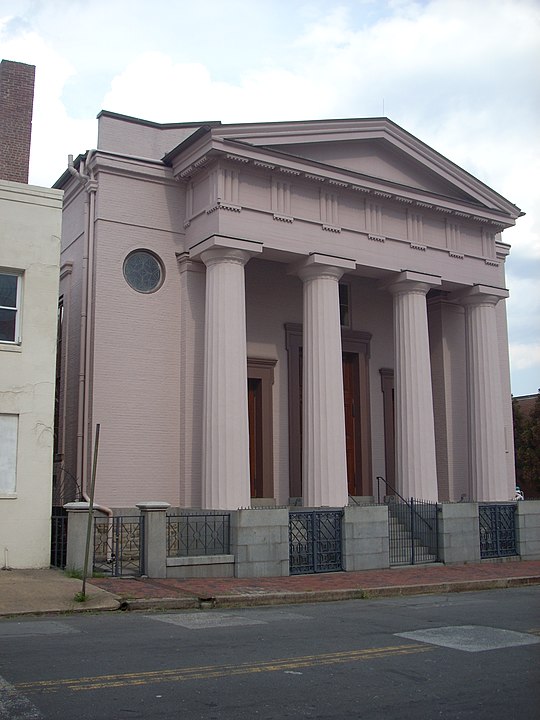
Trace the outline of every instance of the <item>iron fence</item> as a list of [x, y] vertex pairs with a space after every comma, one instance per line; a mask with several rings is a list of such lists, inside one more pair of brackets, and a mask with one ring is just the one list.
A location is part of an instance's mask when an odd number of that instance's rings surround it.
[[186, 514], [167, 516], [167, 557], [181, 557], [230, 554], [230, 513], [190, 513]]
[[56, 567], [62, 569], [66, 568], [67, 552], [67, 540], [68, 518], [67, 511], [60, 507], [53, 507], [53, 513], [51, 517], [51, 548], [50, 563], [52, 567]]
[[[407, 500], [400, 495], [396, 489], [382, 477], [377, 476], [378, 488], [378, 500], [380, 504], [380, 495], [381, 483], [384, 483], [384, 503], [388, 505], [389, 515], [389, 559], [390, 565], [412, 565], [420, 563], [438, 562], [439, 556], [438, 533], [438, 508], [437, 503], [411, 498]], [[388, 495], [388, 489], [393, 493]]]
[[144, 574], [144, 558], [143, 554], [144, 540], [144, 516], [114, 516], [110, 517], [99, 517], [94, 519], [94, 561], [93, 568], [95, 572], [116, 576], [139, 576]]
[[289, 516], [289, 571], [291, 575], [341, 571], [343, 567], [342, 562], [342, 526], [343, 510], [304, 510], [302, 511], [290, 511]]
[[491, 505], [479, 505], [480, 558], [489, 558], [511, 556], [517, 555], [516, 519], [516, 504], [495, 504]]
[[391, 565], [399, 565], [437, 562], [439, 553], [438, 542], [438, 527], [437, 504], [412, 498], [408, 501], [403, 501], [394, 496], [388, 503], [389, 513], [389, 559]]

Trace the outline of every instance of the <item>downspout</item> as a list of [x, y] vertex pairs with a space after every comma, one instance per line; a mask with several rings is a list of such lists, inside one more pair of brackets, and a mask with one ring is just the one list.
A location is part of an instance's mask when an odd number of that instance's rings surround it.
[[[86, 502], [90, 502], [86, 487], [87, 483], [87, 466], [85, 459], [87, 452], [89, 393], [89, 384], [87, 375], [90, 365], [91, 344], [90, 340], [91, 328], [88, 317], [93, 301], [93, 289], [92, 285], [94, 254], [95, 197], [97, 189], [97, 183], [91, 170], [89, 175], [83, 171], [89, 166], [94, 150], [89, 150], [81, 172], [74, 167], [72, 154], [68, 156], [68, 169], [70, 173], [83, 187], [87, 194], [85, 213], [85, 239], [83, 251], [82, 266], [80, 341], [79, 379], [78, 390], [77, 447], [77, 465], [76, 476], [80, 479], [82, 496]], [[114, 515], [111, 509], [94, 503], [94, 508], [102, 512], [110, 518]]]

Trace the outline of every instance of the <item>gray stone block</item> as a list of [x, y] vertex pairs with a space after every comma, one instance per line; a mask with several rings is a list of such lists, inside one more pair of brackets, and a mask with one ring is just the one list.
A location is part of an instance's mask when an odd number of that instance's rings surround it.
[[235, 576], [239, 578], [266, 577], [274, 577], [288, 575], [288, 561], [286, 564], [282, 562], [252, 562], [250, 563], [237, 563], [235, 569]]
[[288, 548], [284, 549], [283, 545], [272, 545], [262, 544], [260, 545], [251, 545], [247, 546], [247, 562], [252, 563], [269, 562], [273, 563], [282, 561], [288, 557]]
[[443, 503], [439, 505], [440, 511], [440, 517], [449, 519], [466, 518], [478, 518], [478, 503]]
[[249, 509], [237, 510], [235, 523], [238, 528], [243, 527], [278, 526], [284, 525], [288, 527], [289, 517], [289, 511], [285, 508], [273, 509]]
[[177, 566], [167, 567], [167, 578], [189, 578], [234, 577], [234, 573], [235, 563], [226, 563], [228, 564], [208, 565], [199, 565]]
[[282, 528], [279, 526], [271, 526], [251, 527], [241, 527], [237, 528], [236, 539], [236, 543], [240, 545], [243, 544], [249, 545], [256, 544], [281, 544], [282, 540]]

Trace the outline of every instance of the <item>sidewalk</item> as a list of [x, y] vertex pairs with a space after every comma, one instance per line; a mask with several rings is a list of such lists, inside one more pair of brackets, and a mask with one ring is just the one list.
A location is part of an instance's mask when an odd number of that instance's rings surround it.
[[86, 590], [89, 600], [83, 603], [75, 601], [75, 595], [82, 590], [82, 580], [67, 577], [62, 571], [55, 569], [41, 569], [39, 570], [0, 570], [0, 616], [24, 615], [33, 614], [49, 614], [95, 610], [116, 610], [119, 606], [118, 600], [108, 591], [92, 586], [87, 581]]
[[540, 560], [530, 561], [488, 562], [465, 565], [421, 565], [369, 571], [332, 573], [286, 577], [245, 579], [234, 578], [171, 579], [126, 578], [92, 578], [87, 581], [86, 591], [89, 599], [83, 603], [74, 601], [74, 595], [82, 589], [82, 580], [68, 578], [59, 570], [22, 570], [0, 571], [0, 616], [112, 610], [195, 609], [214, 607], [243, 607], [259, 605], [330, 601], [404, 595], [459, 592], [540, 584]]

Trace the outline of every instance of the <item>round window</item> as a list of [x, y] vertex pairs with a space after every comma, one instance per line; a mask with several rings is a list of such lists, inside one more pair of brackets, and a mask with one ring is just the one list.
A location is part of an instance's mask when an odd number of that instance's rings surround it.
[[163, 266], [157, 257], [151, 252], [144, 250], [136, 250], [126, 257], [123, 268], [124, 276], [128, 284], [135, 290], [142, 293], [151, 293], [159, 289], [163, 281], [164, 275]]

